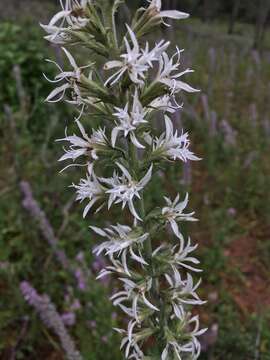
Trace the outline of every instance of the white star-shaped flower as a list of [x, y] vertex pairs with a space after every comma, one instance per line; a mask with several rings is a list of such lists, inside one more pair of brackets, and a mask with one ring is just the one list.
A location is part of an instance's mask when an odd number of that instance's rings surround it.
[[175, 10], [167, 10], [163, 11], [161, 10], [162, 4], [161, 0], [148, 0], [148, 1], [150, 4], [147, 10], [151, 15], [152, 17], [156, 19], [161, 19], [159, 20], [163, 21], [163, 18], [169, 18], [178, 20], [183, 19], [185, 19], [189, 17], [189, 14]]
[[152, 170], [153, 166], [151, 165], [145, 176], [139, 181], [133, 179], [126, 168], [122, 165], [120, 163], [116, 163], [122, 172], [122, 176], [119, 176], [117, 172], [115, 172], [112, 178], [100, 178], [100, 181], [108, 186], [109, 188], [106, 192], [109, 196], [108, 204], [108, 208], [110, 208], [112, 204], [117, 204], [122, 203], [122, 210], [127, 204], [131, 213], [135, 219], [142, 221], [136, 210], [134, 206], [134, 198], [140, 198], [140, 193], [150, 180], [152, 175]]
[[[197, 92], [199, 91], [186, 83], [178, 79], [186, 74], [194, 71], [190, 69], [187, 69], [183, 71], [179, 71], [180, 63], [180, 55], [183, 50], [179, 51], [178, 47], [176, 53], [170, 58], [165, 50], [159, 58], [159, 70], [155, 81], [159, 82], [165, 85], [170, 89], [172, 94], [178, 93], [179, 91], [183, 90], [190, 93]], [[176, 57], [176, 62], [175, 60]]]
[[107, 70], [118, 68], [120, 69], [106, 80], [105, 85], [113, 85], [120, 80], [121, 77], [127, 72], [132, 82], [138, 85], [143, 85], [145, 78], [145, 74], [152, 65], [154, 61], [158, 61], [160, 56], [163, 52], [169, 46], [169, 42], [166, 42], [163, 40], [159, 43], [151, 50], [149, 50], [149, 45], [147, 44], [144, 50], [140, 49], [139, 44], [135, 35], [131, 28], [127, 26], [128, 31], [131, 41], [132, 45], [131, 46], [126, 36], [124, 39], [126, 49], [126, 53], [121, 55], [122, 60], [115, 60], [107, 62], [104, 66], [104, 69]]
[[[163, 96], [155, 99], [148, 105], [148, 111], [158, 110], [161, 111], [170, 113], [174, 113], [178, 110], [182, 108], [182, 105], [177, 104], [174, 98], [173, 98], [167, 94]], [[174, 100], [174, 104], [173, 102]]]
[[84, 28], [87, 24], [89, 20], [86, 16], [85, 10], [90, 0], [75, 0], [77, 1], [70, 0], [66, 0], [65, 6], [61, 0], [61, 2], [62, 10], [55, 15], [54, 15], [48, 25], [41, 24], [41, 27], [45, 30], [48, 35], [44, 38], [52, 43], [57, 44], [64, 44], [69, 43], [72, 39], [69, 33], [69, 30], [78, 30]]
[[95, 160], [99, 159], [97, 154], [99, 150], [104, 150], [107, 148], [108, 142], [104, 129], [93, 130], [91, 136], [88, 136], [82, 124], [77, 120], [76, 122], [78, 126], [81, 133], [82, 137], [75, 135], [67, 136], [63, 138], [56, 141], [65, 141], [70, 143], [68, 150], [65, 150], [65, 154], [58, 161], [63, 161], [68, 159], [72, 159], [74, 161], [81, 156], [91, 156]]
[[165, 121], [166, 131], [158, 138], [154, 139], [153, 144], [153, 157], [156, 154], [162, 157], [167, 158], [173, 160], [181, 160], [187, 162], [188, 160], [197, 161], [202, 160], [193, 154], [194, 153], [189, 150], [190, 142], [188, 137], [188, 133], [182, 133], [179, 137], [177, 130], [174, 132], [173, 126], [172, 122], [169, 117], [165, 115]]
[[199, 316], [193, 316], [189, 313], [182, 319], [183, 325], [183, 331], [187, 332], [186, 333], [185, 340], [184, 342], [182, 338], [178, 342], [177, 335], [170, 333], [170, 340], [169, 338], [166, 346], [163, 351], [161, 356], [161, 360], [170, 360], [171, 352], [175, 354], [176, 358], [181, 360], [184, 355], [188, 354], [195, 360], [200, 356], [201, 350], [201, 346], [197, 338], [198, 337], [204, 334], [207, 330], [206, 328], [199, 330]]
[[[86, 179], [81, 179], [78, 185], [72, 185], [76, 190], [77, 195], [76, 200], [80, 201], [81, 202], [87, 199], [89, 202], [87, 206], [85, 208], [83, 213], [83, 217], [85, 217], [90, 210], [97, 201], [104, 198], [106, 189], [102, 186], [99, 180], [96, 176], [93, 169], [93, 165], [89, 165], [88, 167], [88, 171]], [[95, 211], [97, 212], [102, 208], [104, 204], [103, 204]]]
[[187, 207], [188, 201], [188, 194], [186, 194], [186, 196], [183, 202], [179, 202], [180, 197], [178, 193], [174, 201], [166, 197], [164, 197], [165, 200], [167, 204], [167, 206], [162, 208], [162, 214], [166, 220], [170, 225], [175, 235], [182, 241], [183, 237], [179, 230], [177, 222], [184, 221], [196, 221], [198, 220], [192, 216], [196, 213], [192, 212], [187, 214], [183, 213], [184, 209]]
[[[94, 251], [95, 254], [100, 255], [104, 251], [106, 255], [112, 255], [117, 254], [118, 257], [124, 252], [122, 251], [128, 250], [132, 259], [140, 263], [140, 264], [147, 265], [147, 262], [143, 258], [141, 252], [141, 248], [145, 240], [148, 238], [149, 234], [147, 233], [143, 233], [128, 226], [118, 224], [115, 226], [110, 226], [109, 228], [101, 229], [94, 226], [89, 227], [93, 230], [99, 235], [108, 239], [108, 241], [104, 242], [100, 245], [95, 248]], [[135, 248], [139, 253], [139, 255], [135, 253]]]
[[133, 103], [131, 111], [129, 111], [129, 104], [127, 103], [124, 109], [115, 107], [116, 112], [113, 114], [117, 119], [116, 127], [113, 128], [111, 136], [112, 145], [114, 148], [117, 139], [118, 133], [122, 131], [124, 133], [124, 137], [127, 137], [130, 133], [131, 142], [138, 148], [145, 148], [138, 140], [135, 134], [135, 130], [142, 124], [147, 123], [145, 119], [146, 113], [140, 102], [138, 96], [138, 92], [136, 88], [133, 98]]
[[78, 66], [74, 58], [69, 51], [64, 48], [62, 48], [73, 70], [69, 71], [65, 71], [56, 63], [50, 60], [47, 61], [55, 64], [60, 71], [59, 75], [56, 75], [54, 80], [50, 80], [44, 75], [49, 82], [56, 83], [63, 81], [65, 81], [65, 83], [61, 85], [56, 88], [50, 93], [46, 99], [47, 103], [48, 102], [54, 103], [60, 101], [64, 98], [65, 94], [68, 89], [71, 89], [72, 100], [66, 102], [68, 102], [77, 105], [81, 105], [84, 103], [81, 92], [80, 86], [80, 82], [82, 74], [82, 70], [88, 68], [92, 66], [91, 64], [81, 67]]

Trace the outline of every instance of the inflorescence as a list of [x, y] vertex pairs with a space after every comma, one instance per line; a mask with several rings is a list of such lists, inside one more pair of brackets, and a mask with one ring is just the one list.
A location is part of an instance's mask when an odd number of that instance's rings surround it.
[[[192, 274], [200, 272], [199, 262], [192, 254], [197, 246], [192, 245], [190, 239], [185, 239], [182, 233], [181, 221], [196, 221], [194, 214], [184, 211], [188, 205], [188, 194], [182, 202], [179, 195], [173, 200], [167, 197], [160, 207], [149, 209], [144, 205], [144, 197], [151, 181], [162, 163], [179, 160], [184, 162], [201, 160], [190, 150], [190, 141], [187, 133], [177, 131], [170, 116], [183, 106], [178, 103], [180, 91], [192, 93], [198, 91], [181, 79], [193, 70], [181, 70], [181, 51], [178, 47], [172, 55], [167, 54], [171, 43], [162, 40], [153, 45], [148, 42], [143, 44], [143, 37], [153, 31], [161, 24], [166, 24], [167, 19], [185, 19], [190, 15], [176, 10], [162, 11], [161, 0], [151, 0], [147, 8], [138, 9], [131, 23], [124, 26], [116, 26], [119, 10], [126, 0], [65, 0], [60, 0], [62, 8], [52, 19], [48, 25], [42, 25], [47, 34], [45, 38], [55, 45], [68, 46], [69, 50], [62, 48], [69, 66], [65, 71], [53, 61], [59, 72], [51, 82], [56, 83], [56, 87], [47, 98], [48, 102], [66, 101], [76, 108], [78, 115], [75, 120], [79, 134], [67, 135], [62, 140], [67, 146], [60, 161], [73, 160], [71, 166], [85, 166], [86, 176], [77, 184], [71, 184], [76, 192], [78, 201], [85, 203], [84, 218], [91, 211], [99, 212], [104, 208], [110, 209], [117, 205], [121, 206], [126, 224], [107, 225], [103, 228], [92, 225], [91, 230], [105, 240], [93, 250], [97, 255], [104, 253], [112, 263], [103, 269], [97, 278], [112, 274], [116, 275], [123, 287], [111, 297], [113, 304], [120, 307], [130, 319], [126, 329], [116, 329], [123, 337], [121, 346], [127, 359], [148, 360], [198, 359], [201, 349], [198, 337], [206, 331], [199, 328], [199, 318], [191, 312], [191, 307], [204, 303], [196, 293], [201, 281], [194, 281]], [[78, 65], [78, 47], [88, 49], [96, 61]], [[87, 121], [92, 118], [99, 119], [99, 127], [86, 132]], [[164, 121], [164, 132], [160, 133], [155, 120], [158, 114], [162, 114]], [[159, 233], [171, 229], [173, 231], [160, 239]]]

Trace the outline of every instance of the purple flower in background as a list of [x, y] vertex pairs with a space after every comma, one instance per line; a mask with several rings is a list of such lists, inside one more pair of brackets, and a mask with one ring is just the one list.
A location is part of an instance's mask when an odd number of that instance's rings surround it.
[[[107, 266], [106, 262], [103, 257], [99, 255], [100, 256], [96, 256], [95, 259], [92, 264], [92, 267], [95, 272], [98, 273], [104, 268]], [[108, 276], [105, 276], [101, 278], [100, 281], [104, 286], [107, 286], [109, 284], [110, 280]]]
[[98, 272], [106, 266], [106, 263], [103, 257], [101, 256], [96, 256], [94, 262], [92, 263], [92, 267], [95, 272]]
[[76, 256], [76, 260], [81, 263], [84, 263], [85, 257], [84, 253], [83, 252], [79, 252]]
[[235, 146], [236, 144], [236, 132], [232, 127], [227, 120], [223, 119], [221, 123], [221, 129], [224, 135], [225, 139], [225, 144], [231, 146]]
[[24, 298], [29, 305], [33, 306], [39, 315], [44, 324], [50, 329], [52, 329], [59, 338], [68, 360], [82, 360], [80, 353], [76, 349], [73, 340], [68, 333], [64, 323], [63, 319], [56, 310], [55, 306], [47, 295], [39, 295], [36, 290], [32, 287], [30, 283], [24, 281], [20, 284], [20, 288]]
[[218, 133], [217, 128], [217, 115], [216, 111], [211, 111], [210, 116], [210, 120], [209, 133], [211, 137], [215, 137], [217, 134]]
[[70, 308], [72, 311], [76, 311], [81, 309], [82, 306], [81, 305], [80, 301], [77, 299], [76, 298], [72, 304], [71, 304]]
[[92, 320], [88, 322], [88, 323], [90, 327], [90, 328], [95, 329], [97, 326], [97, 324], [95, 320]]
[[74, 326], [76, 322], [76, 315], [72, 312], [67, 312], [63, 314], [62, 313], [61, 317], [65, 325], [70, 326]]
[[183, 164], [183, 177], [181, 181], [181, 183], [185, 185], [186, 186], [190, 186], [192, 182], [192, 167], [191, 162], [188, 161]]
[[215, 71], [216, 67], [216, 61], [217, 59], [216, 52], [215, 48], [211, 47], [209, 50], [208, 55], [209, 53], [209, 58], [210, 72]]
[[250, 105], [250, 119], [252, 127], [256, 128], [255, 127], [257, 126], [258, 116], [258, 112], [257, 107], [255, 103], [254, 103]]
[[270, 137], [270, 123], [269, 118], [268, 120], [267, 118], [263, 120], [263, 127], [265, 134], [266, 132], [267, 137]]
[[228, 212], [228, 216], [229, 214], [232, 218], [233, 217], [236, 215], [236, 209], [234, 208], [229, 208], [227, 212]]
[[78, 267], [75, 271], [75, 275], [77, 280], [77, 285], [78, 289], [82, 290], [80, 291], [85, 291], [87, 287], [86, 282], [86, 281], [83, 271], [79, 268]]
[[208, 121], [210, 120], [210, 110], [209, 106], [208, 97], [206, 94], [202, 94], [201, 98], [202, 104], [204, 115], [205, 120]]
[[108, 343], [108, 337], [106, 336], [102, 336], [101, 341], [104, 343]]
[[7, 270], [10, 265], [8, 262], [0, 262], [0, 270]]
[[246, 169], [250, 168], [253, 163], [258, 159], [258, 151], [254, 150], [255, 151], [251, 151], [247, 156], [244, 162], [243, 167], [245, 169]]
[[251, 52], [252, 60], [253, 60], [257, 67], [258, 68], [262, 67], [261, 66], [261, 60], [260, 53], [255, 49]]

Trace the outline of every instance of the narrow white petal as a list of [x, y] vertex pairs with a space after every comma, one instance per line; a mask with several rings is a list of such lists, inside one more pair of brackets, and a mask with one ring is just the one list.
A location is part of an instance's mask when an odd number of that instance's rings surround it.
[[[68, 84], [61, 85], [63, 86], [58, 87], [51, 92], [48, 96], [45, 101], [50, 102], [57, 102], [63, 99], [65, 92], [66, 89], [70, 88], [70, 85]], [[53, 100], [58, 94], [61, 94], [60, 98]]]
[[161, 356], [161, 360], [167, 360], [168, 356], [168, 346], [169, 348], [168, 344], [164, 349]]
[[103, 237], [106, 237], [107, 236], [105, 232], [101, 229], [97, 227], [93, 226], [90, 226], [90, 227], [94, 232]]
[[150, 308], [156, 311], [160, 311], [158, 308], [153, 305], [150, 301], [146, 299], [144, 292], [142, 295], [144, 303]]
[[145, 176], [143, 177], [139, 183], [139, 186], [145, 187], [150, 180], [152, 176], [153, 163], [152, 165], [151, 163], [151, 165]]
[[139, 142], [136, 137], [134, 133], [132, 133], [131, 136], [131, 140], [134, 145], [138, 148], [143, 149], [146, 147], [139, 143]]
[[70, 52], [63, 47], [62, 48], [62, 49], [65, 53], [71, 65], [75, 70], [79, 68], [78, 67], [76, 63], [74, 58], [73, 57]]
[[189, 17], [189, 14], [187, 13], [182, 12], [174, 10], [169, 10], [167, 11], [161, 11], [159, 15], [161, 17], [170, 18], [179, 20], [181, 19], [185, 19]]
[[121, 130], [117, 127], [116, 127], [114, 128], [113, 129], [111, 135], [111, 139], [112, 147], [114, 148], [115, 146], [118, 134], [118, 132]]

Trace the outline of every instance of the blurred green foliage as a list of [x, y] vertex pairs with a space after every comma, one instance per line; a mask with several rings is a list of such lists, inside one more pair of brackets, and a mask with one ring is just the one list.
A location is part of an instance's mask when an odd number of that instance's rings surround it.
[[13, 109], [18, 110], [19, 101], [18, 96], [18, 90], [15, 81], [13, 67], [15, 64], [20, 66], [22, 74], [24, 88], [32, 103], [35, 103], [33, 117], [43, 113], [44, 116], [45, 111], [41, 101], [43, 100], [40, 93], [49, 89], [48, 83], [46, 81], [42, 81], [41, 76], [45, 69], [44, 56], [44, 52], [41, 40], [41, 32], [35, 27], [27, 25], [23, 26], [14, 24], [9, 22], [3, 22], [0, 25], [0, 97], [1, 111], [4, 104], [8, 104], [13, 107]]

